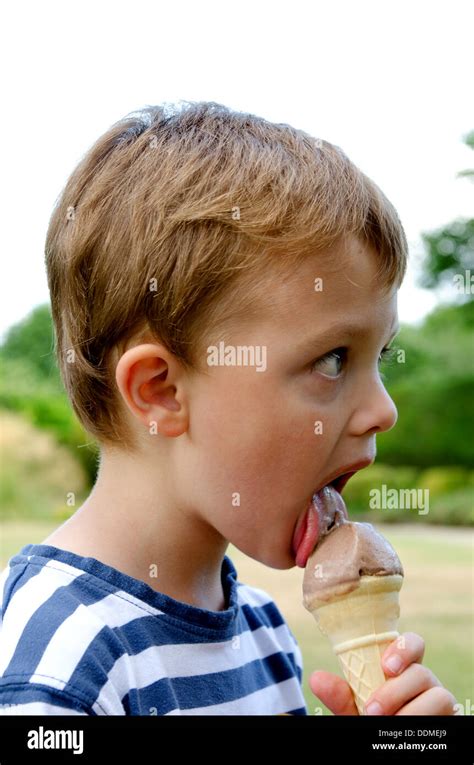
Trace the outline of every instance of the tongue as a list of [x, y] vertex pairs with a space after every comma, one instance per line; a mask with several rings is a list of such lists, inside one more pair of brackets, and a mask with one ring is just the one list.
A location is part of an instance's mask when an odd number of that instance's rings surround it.
[[297, 566], [304, 568], [308, 559], [318, 542], [332, 530], [348, 520], [348, 513], [343, 499], [333, 486], [329, 485], [314, 494], [307, 511], [295, 545], [296, 549], [295, 561]]

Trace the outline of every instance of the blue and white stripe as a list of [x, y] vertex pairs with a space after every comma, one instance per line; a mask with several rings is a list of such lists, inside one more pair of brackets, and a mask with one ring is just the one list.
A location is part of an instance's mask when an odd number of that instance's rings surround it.
[[29, 544], [10, 560], [0, 577], [0, 714], [75, 715], [220, 715], [307, 714], [301, 686], [302, 658], [298, 644], [272, 598], [264, 591], [238, 582], [236, 569], [228, 556], [223, 557], [222, 579], [228, 607], [222, 612], [207, 611], [172, 599], [147, 585], [93, 558], [84, 558], [53, 546]]

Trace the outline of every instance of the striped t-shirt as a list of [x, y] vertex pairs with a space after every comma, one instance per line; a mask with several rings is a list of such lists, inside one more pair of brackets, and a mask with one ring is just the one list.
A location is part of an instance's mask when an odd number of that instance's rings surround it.
[[98, 560], [43, 544], [27, 544], [10, 560], [0, 577], [0, 713], [18, 715], [248, 715], [307, 714], [302, 688], [302, 655], [294, 636], [272, 598], [265, 591], [238, 582], [236, 569], [228, 556], [224, 556], [221, 575], [226, 607], [224, 611], [210, 611], [180, 602]]

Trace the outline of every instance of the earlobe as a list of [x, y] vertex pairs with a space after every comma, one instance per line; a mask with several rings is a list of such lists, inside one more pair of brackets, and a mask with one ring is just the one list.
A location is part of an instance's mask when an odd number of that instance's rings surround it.
[[150, 435], [156, 435], [161, 434], [161, 435], [173, 438], [182, 435], [187, 429], [184, 419], [180, 418], [172, 418], [162, 417], [159, 422], [150, 418], [148, 425], [148, 431]]
[[184, 407], [176, 399], [174, 395], [175, 391], [174, 386], [169, 386], [166, 390], [155, 395], [149, 407], [146, 418], [149, 434], [154, 435], [160, 434], [170, 437], [176, 437], [187, 431], [187, 415]]

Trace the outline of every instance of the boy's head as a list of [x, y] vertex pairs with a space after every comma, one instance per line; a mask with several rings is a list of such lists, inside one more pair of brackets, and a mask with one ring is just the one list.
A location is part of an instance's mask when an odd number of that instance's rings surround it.
[[396, 318], [396, 293], [406, 269], [407, 241], [395, 210], [377, 186], [349, 161], [341, 149], [288, 126], [206, 102], [172, 107], [150, 107], [117, 123], [99, 139], [72, 174], [54, 210], [47, 235], [46, 257], [60, 368], [72, 405], [86, 429], [111, 453], [132, 453], [167, 486], [167, 495], [189, 511], [196, 508], [210, 524], [248, 554], [280, 569], [292, 565], [291, 542], [282, 545], [314, 490], [354, 463], [374, 459], [375, 433], [393, 426], [397, 413], [381, 382], [378, 367], [380, 353], [391, 337]]

